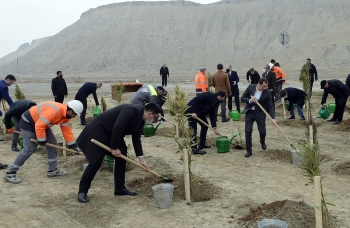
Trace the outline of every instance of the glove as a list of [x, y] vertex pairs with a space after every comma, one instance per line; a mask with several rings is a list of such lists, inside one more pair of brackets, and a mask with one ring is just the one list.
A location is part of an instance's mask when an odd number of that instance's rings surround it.
[[13, 127], [9, 129], [7, 129], [8, 133], [14, 133], [14, 128]]
[[38, 144], [41, 146], [45, 146], [46, 144], [46, 140], [42, 141], [38, 141]]
[[77, 148], [79, 146], [75, 143], [67, 146], [69, 147], [67, 148], [72, 149]]

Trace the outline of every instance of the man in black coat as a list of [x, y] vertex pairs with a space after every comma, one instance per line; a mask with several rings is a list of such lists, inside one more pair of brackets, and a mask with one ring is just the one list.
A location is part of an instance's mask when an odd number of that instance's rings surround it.
[[167, 79], [169, 76], [169, 70], [165, 63], [164, 63], [162, 67], [160, 69], [160, 75], [162, 78], [162, 84], [163, 88], [165, 86], [166, 88], [167, 84]]
[[344, 110], [346, 105], [347, 100], [350, 94], [350, 92], [349, 88], [339, 80], [334, 79], [332, 80], [322, 80], [320, 84], [321, 84], [321, 89], [325, 89], [322, 97], [321, 106], [322, 107], [326, 102], [329, 93], [330, 94], [335, 98], [336, 107], [332, 119], [326, 121], [333, 122], [334, 122], [333, 125], [337, 125], [341, 123], [343, 119]]
[[[89, 163], [84, 172], [80, 181], [78, 197], [79, 201], [83, 203], [89, 202], [87, 194], [93, 179], [95, 175], [101, 166], [103, 159], [106, 154], [115, 158], [114, 174], [115, 189], [114, 195], [129, 195], [134, 196], [138, 193], [128, 190], [125, 186], [125, 175], [126, 161], [120, 157], [121, 154], [127, 157], [127, 147], [124, 138], [127, 135], [131, 135], [132, 141], [136, 156], [137, 156], [141, 165], [148, 169], [148, 166], [144, 158], [141, 141], [141, 136], [140, 132], [144, 125], [145, 121], [150, 122], [159, 116], [160, 110], [159, 106], [153, 102], [145, 105], [124, 104], [108, 110], [95, 117], [83, 130], [77, 139], [77, 143], [85, 155]], [[91, 142], [92, 138], [111, 148], [112, 152], [110, 152], [98, 146]]]
[[65, 80], [63, 78], [62, 71], [57, 71], [57, 77], [56, 77], [53, 79], [52, 80], [51, 87], [55, 102], [62, 103], [63, 103], [64, 99], [64, 97], [66, 97], [68, 96], [68, 92]]
[[346, 83], [345, 83], [349, 90], [350, 88], [350, 74], [347, 76]]
[[[33, 106], [34, 106], [38, 105], [36, 103], [28, 100], [18, 100], [12, 104], [9, 111], [5, 113], [4, 122], [5, 126], [9, 133], [13, 133], [11, 150], [14, 151], [20, 151], [17, 147], [18, 139], [19, 135], [18, 133], [14, 133], [14, 131], [20, 132], [21, 130], [19, 125], [22, 114]], [[15, 127], [15, 129], [12, 125], [11, 119], [13, 120]]]
[[79, 89], [75, 97], [75, 100], [79, 100], [83, 105], [84, 108], [83, 111], [80, 116], [81, 124], [82, 125], [86, 125], [87, 123], [85, 119], [86, 112], [87, 106], [87, 97], [91, 94], [93, 94], [96, 106], [99, 106], [99, 102], [96, 94], [96, 90], [102, 86], [102, 83], [98, 82], [94, 83], [91, 82], [87, 82]]
[[226, 73], [228, 74], [229, 80], [231, 87], [231, 95], [228, 96], [228, 107], [229, 111], [232, 111], [232, 97], [234, 97], [237, 111], [240, 112], [240, 105], [239, 94], [239, 90], [238, 85], [239, 79], [238, 75], [236, 71], [232, 71], [232, 66], [230, 65], [229, 64], [226, 68]]
[[302, 90], [296, 88], [288, 87], [290, 88], [286, 88], [280, 92], [280, 95], [282, 99], [283, 97], [285, 101], [289, 101], [289, 105], [285, 114], [287, 114], [288, 111], [290, 111], [291, 116], [287, 119], [295, 119], [294, 110], [294, 105], [295, 105], [298, 111], [298, 115], [300, 116], [300, 120], [305, 120], [305, 118], [302, 109], [305, 103], [306, 97], [307, 94]]
[[212, 126], [215, 130], [215, 134], [219, 135], [216, 124], [216, 108], [218, 107], [222, 100], [226, 99], [226, 93], [221, 90], [214, 94], [209, 92], [205, 93], [197, 94], [197, 96], [190, 101], [187, 105], [189, 107], [186, 111], [187, 114], [192, 114], [189, 119], [188, 117], [189, 127], [193, 129], [193, 145], [191, 148], [193, 154], [200, 154], [202, 155], [207, 153], [201, 149], [212, 147], [206, 144], [206, 136], [208, 127], [198, 121], [201, 127], [199, 147], [197, 148], [196, 138], [197, 136], [197, 117], [203, 121], [208, 124], [206, 117], [206, 115], [210, 114], [210, 121]]
[[247, 152], [244, 157], [250, 157], [252, 154], [252, 138], [253, 124], [255, 120], [257, 122], [258, 130], [260, 134], [260, 141], [262, 149], [266, 151], [267, 147], [265, 142], [266, 134], [266, 124], [265, 126], [266, 115], [260, 107], [254, 103], [259, 102], [262, 107], [267, 111], [273, 120], [272, 121], [273, 124], [276, 124], [272, 97], [270, 91], [266, 88], [268, 87], [266, 78], [261, 78], [257, 85], [253, 84], [249, 85], [241, 97], [241, 101], [247, 104], [244, 109], [243, 114], [246, 114], [245, 119], [245, 128], [246, 148]]
[[258, 72], [253, 69], [255, 68], [251, 68], [246, 74], [246, 78], [248, 83], [253, 84], [258, 84], [258, 82], [260, 78], [260, 76]]

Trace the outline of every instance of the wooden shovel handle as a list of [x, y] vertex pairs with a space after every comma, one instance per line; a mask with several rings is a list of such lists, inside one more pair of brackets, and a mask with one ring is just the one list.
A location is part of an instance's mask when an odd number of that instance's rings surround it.
[[[70, 152], [77, 154], [82, 155], [83, 153], [75, 151], [76, 150], [65, 148], [66, 147], [61, 147], [53, 144], [47, 143], [44, 145], [58, 149], [64, 150]], [[39, 142], [37, 140], [33, 139], [31, 139], [31, 141], [37, 143], [35, 142]]]
[[[275, 125], [277, 129], [281, 132], [284, 137], [288, 142], [290, 145], [292, 144], [285, 134], [284, 133], [277, 124], [278, 123], [273, 124]], [[269, 117], [272, 122], [273, 119], [271, 117], [266, 111], [260, 104], [257, 100], [255, 103], [259, 106], [262, 111]], [[251, 97], [253, 97], [252, 95]]]
[[[137, 162], [121, 154], [120, 157], [121, 158], [135, 165], [148, 172], [149, 172], [154, 175], [158, 177], [161, 177], [161, 175], [149, 169], [146, 170], [146, 168]], [[98, 141], [94, 139], [91, 139], [91, 142], [110, 152], [112, 152], [111, 148], [110, 148]]]
[[159, 115], [160, 117], [169, 123], [174, 126], [177, 126], [175, 125], [171, 122], [165, 118], [163, 116]]
[[284, 119], [286, 119], [286, 116], [285, 111], [286, 113], [285, 108], [285, 101], [283, 96], [282, 101], [283, 111]]
[[[193, 117], [203, 124], [215, 132], [217, 131], [209, 125], [199, 118], [197, 117]], [[220, 134], [219, 134], [220, 136], [222, 135]]]

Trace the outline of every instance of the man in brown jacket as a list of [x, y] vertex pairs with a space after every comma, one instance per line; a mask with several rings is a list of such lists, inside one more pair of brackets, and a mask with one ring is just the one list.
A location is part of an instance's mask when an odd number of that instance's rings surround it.
[[266, 78], [268, 81], [268, 89], [270, 90], [273, 102], [273, 106], [274, 104], [274, 103], [276, 92], [276, 74], [270, 70], [270, 66], [268, 64], [264, 67], [265, 71], [266, 72], [262, 74], [263, 78]]
[[[217, 67], [218, 72], [213, 75], [211, 83], [212, 85], [215, 89], [215, 93], [216, 93], [221, 90], [225, 92], [226, 93], [226, 97], [225, 98], [221, 103], [221, 112], [222, 122], [226, 122], [229, 120], [226, 120], [226, 98], [231, 95], [231, 90], [230, 83], [228, 77], [228, 76], [223, 70], [223, 64], [218, 64]], [[218, 106], [217, 108], [216, 112], [217, 114]]]

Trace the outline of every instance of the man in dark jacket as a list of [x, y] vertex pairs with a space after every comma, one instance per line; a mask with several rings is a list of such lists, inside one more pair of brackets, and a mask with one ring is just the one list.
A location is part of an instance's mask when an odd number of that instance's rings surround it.
[[[275, 100], [276, 90], [276, 75], [275, 73], [271, 71], [270, 66], [268, 63], [264, 68], [265, 69], [265, 73], [262, 74], [263, 78], [266, 78], [268, 83], [268, 88], [271, 93], [271, 94], [273, 101]], [[273, 104], [274, 106], [274, 101]]]
[[87, 97], [91, 94], [93, 94], [96, 106], [99, 106], [99, 102], [96, 94], [96, 90], [102, 86], [102, 83], [98, 82], [94, 83], [91, 82], [87, 82], [79, 89], [75, 97], [75, 100], [79, 100], [83, 105], [84, 108], [83, 111], [80, 116], [81, 124], [82, 125], [86, 125], [87, 123], [85, 119], [86, 112], [87, 106]]
[[[313, 83], [314, 81], [318, 81], [318, 74], [315, 65], [311, 63], [311, 59], [309, 58], [306, 59], [306, 63], [304, 66], [303, 65], [302, 72], [307, 70], [308, 69], [309, 78], [310, 82], [310, 98], [312, 94]], [[299, 78], [299, 81], [301, 81], [301, 78]]]
[[202, 155], [207, 153], [201, 149], [212, 147], [206, 144], [206, 136], [208, 127], [200, 122], [198, 122], [200, 124], [201, 128], [200, 136], [200, 140], [198, 148], [197, 147], [196, 139], [197, 135], [197, 118], [201, 119], [203, 121], [208, 124], [206, 117], [208, 113], [210, 116], [210, 120], [212, 127], [216, 130], [215, 133], [219, 135], [216, 124], [216, 113], [217, 108], [222, 101], [226, 98], [226, 93], [221, 90], [214, 94], [212, 93], [205, 93], [197, 94], [197, 96], [190, 101], [187, 105], [190, 108], [186, 110], [186, 114], [192, 114], [189, 119], [188, 117], [189, 127], [193, 129], [193, 139], [192, 154], [200, 154]]
[[169, 76], [169, 70], [165, 63], [164, 63], [162, 67], [160, 69], [160, 75], [162, 78], [162, 84], [163, 88], [165, 86], [166, 88], [167, 84], [167, 79]]
[[350, 74], [347, 76], [346, 83], [345, 83], [349, 90], [350, 88]]
[[[10, 96], [9, 97], [8, 87], [12, 85], [16, 80], [16, 78], [12, 75], [10, 74], [6, 76], [4, 80], [0, 80], [0, 102], [3, 99], [5, 99], [10, 107], [13, 103], [13, 102]], [[0, 141], [4, 141], [4, 139], [2, 138], [0, 138]], [[2, 113], [0, 109], [0, 116], [2, 116]]]
[[[168, 93], [164, 88], [165, 87], [159, 86], [158, 85], [157, 90], [158, 96], [155, 99], [155, 104], [156, 102], [159, 106], [161, 110], [161, 113], [160, 113], [164, 118], [164, 113], [162, 107], [164, 104], [166, 100], [166, 97]], [[160, 90], [162, 91], [161, 94], [158, 92]], [[154, 121], [155, 122], [157, 121], [157, 117]]]
[[328, 94], [332, 94], [335, 99], [336, 107], [332, 119], [328, 120], [330, 122], [334, 122], [333, 125], [337, 125], [341, 123], [343, 118], [344, 111], [346, 104], [348, 98], [350, 94], [350, 92], [349, 88], [340, 81], [335, 79], [331, 80], [322, 80], [320, 84], [321, 84], [321, 89], [325, 89], [323, 94], [321, 103], [321, 107], [325, 104], [328, 96]]
[[[27, 110], [33, 106], [37, 105], [36, 103], [28, 100], [18, 100], [12, 104], [10, 110], [5, 114], [4, 121], [6, 128], [7, 129], [9, 133], [13, 133], [11, 150], [14, 151], [20, 151], [17, 147], [18, 139], [19, 135], [18, 133], [14, 133], [14, 131], [20, 132], [21, 130], [19, 125], [22, 114]], [[15, 129], [12, 125], [12, 123], [11, 119], [13, 120], [15, 127]]]
[[289, 101], [289, 105], [285, 114], [287, 114], [288, 111], [290, 111], [291, 116], [287, 119], [295, 119], [294, 110], [294, 105], [295, 105], [298, 111], [299, 117], [300, 115], [300, 120], [305, 120], [304, 113], [303, 115], [302, 107], [304, 106], [306, 97], [307, 94], [302, 90], [295, 88], [293, 88], [289, 87], [291, 88], [286, 88], [280, 92], [280, 94], [281, 98], [285, 98], [284, 99]]
[[[151, 121], [159, 116], [160, 110], [159, 106], [153, 102], [145, 105], [124, 104], [108, 110], [95, 117], [83, 130], [77, 139], [77, 143], [85, 155], [89, 163], [84, 172], [80, 181], [78, 197], [79, 201], [83, 203], [89, 202], [87, 194], [93, 179], [95, 175], [101, 166], [103, 159], [106, 154], [115, 158], [114, 174], [115, 189], [114, 195], [129, 195], [134, 196], [138, 193], [128, 190], [125, 186], [125, 175], [126, 161], [120, 157], [121, 154], [127, 157], [127, 147], [124, 138], [127, 135], [131, 135], [132, 140], [135, 153], [139, 160], [139, 163], [147, 169], [148, 166], [144, 158], [141, 141], [141, 134], [140, 133], [146, 121], [150, 122]], [[112, 151], [108, 151], [98, 146], [91, 142], [91, 139], [94, 139], [105, 145], [110, 147]]]
[[239, 79], [238, 75], [236, 71], [232, 71], [232, 66], [230, 65], [229, 64], [226, 68], [226, 72], [228, 75], [229, 80], [231, 88], [231, 95], [228, 96], [228, 107], [229, 111], [232, 111], [232, 97], [234, 97], [237, 111], [240, 112], [240, 105], [239, 94], [239, 90], [238, 85]]
[[255, 68], [251, 68], [246, 74], [246, 78], [248, 83], [253, 84], [257, 84], [260, 78], [260, 76], [258, 72], [253, 69]]
[[252, 156], [252, 138], [253, 124], [255, 120], [257, 123], [258, 129], [260, 136], [260, 143], [263, 150], [266, 150], [267, 148], [265, 141], [266, 135], [266, 128], [265, 124], [266, 118], [266, 114], [261, 110], [259, 106], [254, 103], [259, 102], [262, 107], [267, 111], [273, 120], [272, 121], [273, 124], [276, 124], [275, 118], [275, 114], [274, 110], [272, 97], [270, 91], [266, 89], [268, 85], [267, 84], [267, 78], [261, 78], [257, 85], [253, 84], [249, 85], [241, 97], [241, 101], [247, 104], [244, 109], [243, 114], [245, 114], [245, 128], [246, 148], [247, 152], [244, 157], [248, 157]]
[[64, 99], [64, 97], [68, 97], [68, 93], [66, 83], [63, 77], [62, 71], [57, 71], [57, 77], [53, 78], [52, 80], [51, 87], [55, 102], [62, 103], [63, 103]]

